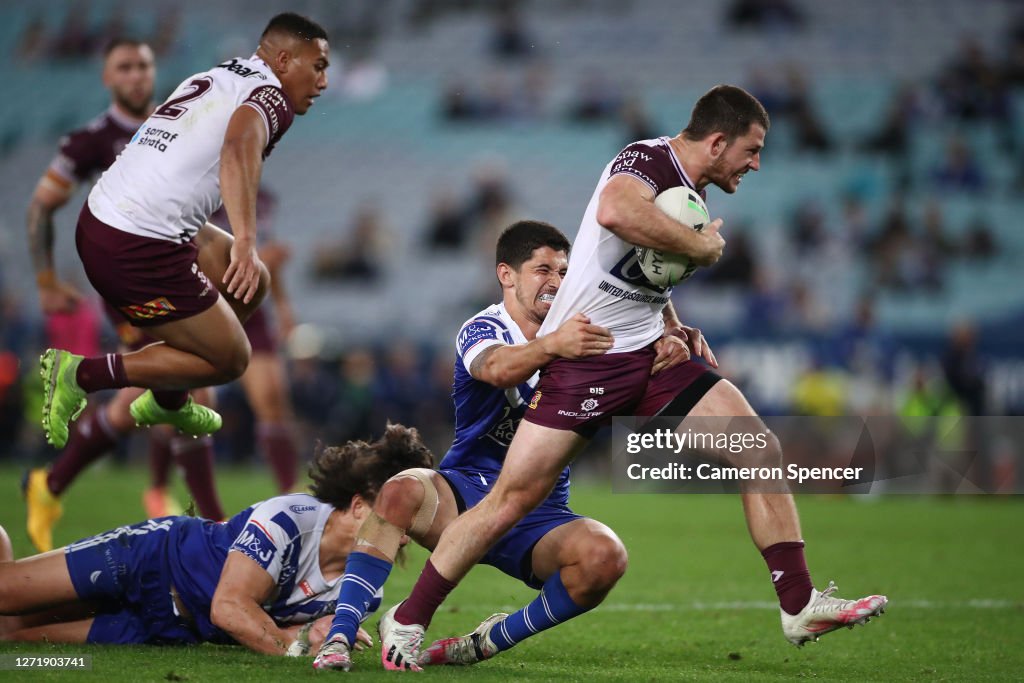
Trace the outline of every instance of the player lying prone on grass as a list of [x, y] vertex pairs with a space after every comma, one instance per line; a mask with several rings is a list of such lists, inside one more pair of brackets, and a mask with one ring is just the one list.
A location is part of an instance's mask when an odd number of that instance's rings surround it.
[[[200, 642], [237, 643], [267, 654], [299, 654], [320, 644], [333, 616], [346, 561], [359, 529], [385, 480], [408, 468], [432, 467], [432, 456], [415, 430], [391, 424], [382, 438], [372, 443], [357, 441], [317, 451], [311, 470], [313, 495], [293, 494], [259, 502], [222, 523], [184, 516], [159, 518], [92, 536], [51, 552], [16, 561], [0, 529], [0, 639], [57, 642], [187, 644]], [[369, 645], [370, 637], [360, 629], [359, 640]], [[370, 609], [375, 609], [383, 595], [377, 594]]]

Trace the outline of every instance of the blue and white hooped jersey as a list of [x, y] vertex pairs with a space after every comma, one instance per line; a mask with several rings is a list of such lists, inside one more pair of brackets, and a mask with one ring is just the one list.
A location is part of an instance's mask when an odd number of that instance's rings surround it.
[[[272, 498], [249, 507], [222, 524], [196, 519], [194, 524], [175, 525], [177, 532], [169, 545], [171, 571], [175, 585], [202, 630], [218, 631], [208, 622], [209, 606], [229, 551], [242, 553], [260, 565], [274, 580], [275, 588], [262, 608], [279, 624], [305, 623], [334, 612], [341, 584], [341, 575], [329, 581], [322, 576], [319, 564], [319, 549], [326, 522], [334, 507], [306, 494], [293, 494]], [[369, 611], [373, 611], [379, 606], [382, 593], [378, 593]]]
[[[463, 324], [456, 339], [456, 356], [453, 392], [456, 422], [454, 442], [440, 464], [440, 469], [456, 469], [478, 475], [488, 484], [493, 484], [502, 466], [509, 446], [539, 381], [540, 373], [536, 372], [526, 381], [514, 387], [503, 389], [476, 379], [468, 372], [473, 362], [485, 349], [498, 345], [527, 344], [528, 340], [506, 310], [502, 302], [481, 311]], [[568, 467], [554, 489], [553, 496], [568, 498]]]

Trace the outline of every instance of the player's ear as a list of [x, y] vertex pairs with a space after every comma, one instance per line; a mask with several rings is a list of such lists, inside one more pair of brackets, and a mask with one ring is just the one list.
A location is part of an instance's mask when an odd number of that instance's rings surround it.
[[499, 263], [496, 268], [496, 275], [503, 289], [515, 286], [513, 277], [515, 273], [514, 269], [506, 263]]
[[708, 137], [707, 142], [710, 156], [713, 158], [718, 158], [725, 150], [728, 146], [728, 140], [725, 134], [721, 132], [715, 132]]
[[354, 518], [359, 521], [363, 520], [372, 509], [372, 504], [359, 494], [354, 494], [349, 505], [349, 511]]

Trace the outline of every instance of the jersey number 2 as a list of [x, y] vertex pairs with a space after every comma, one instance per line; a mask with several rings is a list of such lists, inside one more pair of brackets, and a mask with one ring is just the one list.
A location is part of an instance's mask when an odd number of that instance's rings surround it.
[[207, 92], [212, 86], [212, 80], [208, 77], [198, 79], [194, 79], [188, 84], [191, 90], [166, 102], [155, 111], [152, 116], [174, 120], [179, 118], [186, 113], [187, 109], [184, 105], [199, 98]]

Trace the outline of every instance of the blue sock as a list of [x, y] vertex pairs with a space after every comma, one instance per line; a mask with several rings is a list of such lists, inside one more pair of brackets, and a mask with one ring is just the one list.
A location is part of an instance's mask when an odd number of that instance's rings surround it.
[[377, 596], [387, 579], [393, 564], [363, 552], [351, 552], [347, 558], [345, 572], [341, 580], [341, 585], [333, 623], [327, 637], [329, 639], [338, 633], [345, 636], [350, 646], [354, 646], [358, 628], [367, 613], [379, 606], [380, 600]]
[[578, 606], [571, 598], [561, 580], [560, 573], [556, 573], [546, 581], [539, 596], [522, 609], [512, 614], [490, 632], [490, 638], [500, 651], [507, 650], [522, 640], [586, 612], [590, 609]]

